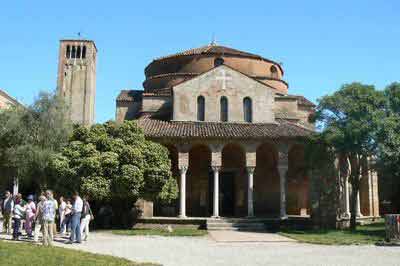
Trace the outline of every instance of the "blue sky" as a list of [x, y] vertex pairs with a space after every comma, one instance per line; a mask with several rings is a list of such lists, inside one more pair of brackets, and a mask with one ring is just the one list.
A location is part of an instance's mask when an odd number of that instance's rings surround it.
[[101, 122], [115, 118], [115, 99], [121, 89], [130, 88], [141, 89], [144, 78], [144, 68], [154, 58], [209, 43], [214, 33], [219, 44], [258, 54], [283, 63], [290, 93], [304, 95], [314, 101], [318, 98], [339, 88], [341, 84], [358, 81], [382, 88], [391, 82], [400, 80], [400, 1], [393, 0], [379, 1], [287, 1], [207, 1], [94, 1], [15, 0], [2, 2], [0, 9], [0, 87], [25, 104], [30, 104], [40, 90], [54, 90], [56, 86], [58, 46], [59, 39], [75, 37], [77, 32], [82, 32], [83, 36], [96, 42], [98, 49], [96, 113], [96, 121]]

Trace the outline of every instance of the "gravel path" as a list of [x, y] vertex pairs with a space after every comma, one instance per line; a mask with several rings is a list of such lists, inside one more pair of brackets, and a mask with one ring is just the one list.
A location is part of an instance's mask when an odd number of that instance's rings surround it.
[[103, 254], [107, 254], [144, 262], [156, 262], [166, 266], [186, 265], [195, 266], [219, 266], [225, 265], [233, 266], [278, 265], [299, 265], [303, 266], [314, 265], [358, 265], [367, 266], [386, 265], [400, 265], [400, 247], [354, 246], [331, 246], [315, 245], [287, 242], [217, 242], [209, 237], [170, 237], [148, 236], [119, 236], [106, 233], [92, 233], [89, 241], [81, 245], [72, 245], [56, 244], [61, 246]]

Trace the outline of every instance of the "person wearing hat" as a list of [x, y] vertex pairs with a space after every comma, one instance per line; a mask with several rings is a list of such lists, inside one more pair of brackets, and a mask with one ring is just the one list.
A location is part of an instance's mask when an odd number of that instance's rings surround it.
[[29, 195], [27, 198], [28, 201], [26, 205], [26, 209], [25, 226], [25, 230], [28, 236], [29, 237], [33, 237], [32, 230], [32, 224], [33, 224], [36, 211], [36, 206], [33, 200], [35, 200], [34, 199], [33, 195]]

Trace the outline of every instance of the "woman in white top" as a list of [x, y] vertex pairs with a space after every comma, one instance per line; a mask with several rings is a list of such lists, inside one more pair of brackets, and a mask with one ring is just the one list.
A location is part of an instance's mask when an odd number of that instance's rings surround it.
[[66, 205], [67, 205], [62, 196], [61, 196], [59, 200], [60, 201], [59, 208], [59, 214], [60, 230], [61, 234], [64, 234], [65, 232], [65, 224], [63, 224], [65, 217]]

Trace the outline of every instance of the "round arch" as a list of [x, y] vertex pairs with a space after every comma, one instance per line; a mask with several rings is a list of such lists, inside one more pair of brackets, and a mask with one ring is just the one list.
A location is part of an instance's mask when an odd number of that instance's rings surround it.
[[257, 147], [256, 154], [256, 166], [254, 174], [254, 212], [256, 216], [265, 217], [270, 217], [279, 215], [280, 207], [280, 180], [279, 173], [277, 169], [278, 155], [278, 151], [274, 144], [270, 143], [263, 143]]
[[213, 184], [210, 182], [211, 172], [210, 174], [211, 158], [211, 150], [207, 145], [203, 144], [194, 144], [189, 151], [189, 166], [187, 174], [186, 200], [187, 212], [188, 215], [194, 217], [203, 217], [210, 216], [212, 212], [212, 202], [209, 200], [212, 199], [212, 195], [210, 192], [210, 187]]
[[288, 158], [288, 165], [287, 188], [286, 202], [287, 210], [287, 214], [292, 215], [300, 215], [304, 216], [310, 214], [310, 208], [309, 191], [310, 187], [309, 180], [306, 169], [304, 153], [304, 146], [299, 144], [295, 144], [289, 149]]

